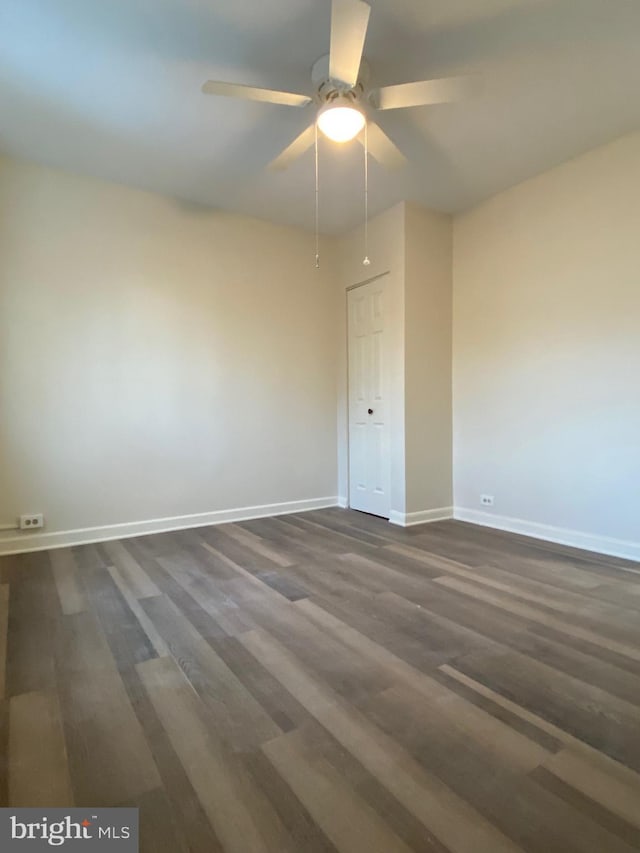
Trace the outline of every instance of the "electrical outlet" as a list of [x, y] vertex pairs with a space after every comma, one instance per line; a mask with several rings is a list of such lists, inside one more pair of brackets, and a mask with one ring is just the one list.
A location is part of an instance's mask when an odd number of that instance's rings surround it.
[[44, 525], [44, 518], [43, 514], [26, 514], [20, 516], [20, 529], [24, 530], [38, 528], [42, 528]]
[[484, 494], [480, 496], [480, 501], [483, 506], [493, 506], [494, 504], [494, 496]]

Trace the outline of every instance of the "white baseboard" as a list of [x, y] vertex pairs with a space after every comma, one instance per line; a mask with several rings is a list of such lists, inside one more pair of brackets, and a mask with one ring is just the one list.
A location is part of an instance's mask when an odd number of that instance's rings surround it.
[[640, 561], [640, 543], [589, 534], [582, 532], [505, 516], [496, 515], [476, 510], [456, 507], [453, 514], [455, 519], [573, 547], [631, 560]]
[[[132, 537], [149, 534], [307, 511], [337, 506], [346, 507], [349, 501], [341, 497], [326, 497], [172, 517], [63, 531], [17, 534], [0, 538], [0, 556]], [[398, 526], [406, 527], [454, 518], [459, 520], [578, 548], [640, 562], [640, 543], [610, 538], [460, 507], [443, 507], [411, 513], [392, 511], [389, 521]]]
[[338, 497], [337, 500], [337, 506], [341, 508], [348, 508], [349, 504], [348, 499], [347, 497]]
[[432, 509], [409, 513], [403, 513], [391, 510], [389, 521], [393, 524], [404, 527], [444, 520], [453, 518], [453, 507], [443, 507]]
[[0, 555], [16, 554], [34, 551], [85, 544], [171, 531], [294, 513], [337, 506], [339, 499], [335, 497], [320, 498], [225, 510], [151, 520], [132, 522], [73, 530], [23, 534], [0, 539]]

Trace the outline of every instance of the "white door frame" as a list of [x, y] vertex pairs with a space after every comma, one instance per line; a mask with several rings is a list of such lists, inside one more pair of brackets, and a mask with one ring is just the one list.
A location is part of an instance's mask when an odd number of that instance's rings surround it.
[[[346, 416], [347, 438], [346, 469], [346, 483], [347, 487], [346, 506], [350, 508], [351, 484], [350, 461], [351, 448], [350, 433], [350, 402], [349, 349], [349, 294], [353, 291], [386, 277], [390, 277], [390, 271], [386, 270], [365, 280], [356, 283], [345, 288], [344, 310], [346, 343]], [[389, 300], [390, 288], [388, 282], [385, 287], [386, 314], [385, 319], [385, 343], [384, 362], [387, 403], [388, 456], [387, 463], [388, 467], [389, 503], [389, 514], [393, 514], [391, 489], [392, 477], [391, 424], [393, 419], [391, 385], [391, 379], [389, 343], [391, 330], [389, 326]]]

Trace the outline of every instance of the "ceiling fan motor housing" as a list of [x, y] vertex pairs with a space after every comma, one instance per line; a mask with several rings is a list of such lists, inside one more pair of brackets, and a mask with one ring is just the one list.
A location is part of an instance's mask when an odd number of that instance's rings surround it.
[[329, 74], [329, 54], [322, 57], [313, 64], [311, 74], [314, 85], [316, 89], [318, 101], [323, 104], [330, 102], [339, 97], [344, 97], [358, 103], [363, 97], [366, 85], [369, 79], [369, 68], [366, 62], [362, 60], [356, 85], [352, 87], [345, 84], [340, 81], [332, 80]]

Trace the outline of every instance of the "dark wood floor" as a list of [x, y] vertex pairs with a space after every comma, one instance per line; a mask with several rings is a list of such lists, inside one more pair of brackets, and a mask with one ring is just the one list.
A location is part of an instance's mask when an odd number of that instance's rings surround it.
[[139, 806], [143, 851], [254, 853], [445, 851], [492, 853], [514, 851], [619, 853], [640, 849], [640, 578], [638, 565], [449, 521], [403, 531], [377, 519], [350, 511], [328, 510], [0, 559], [0, 742], [3, 754], [0, 801], [16, 806]]

